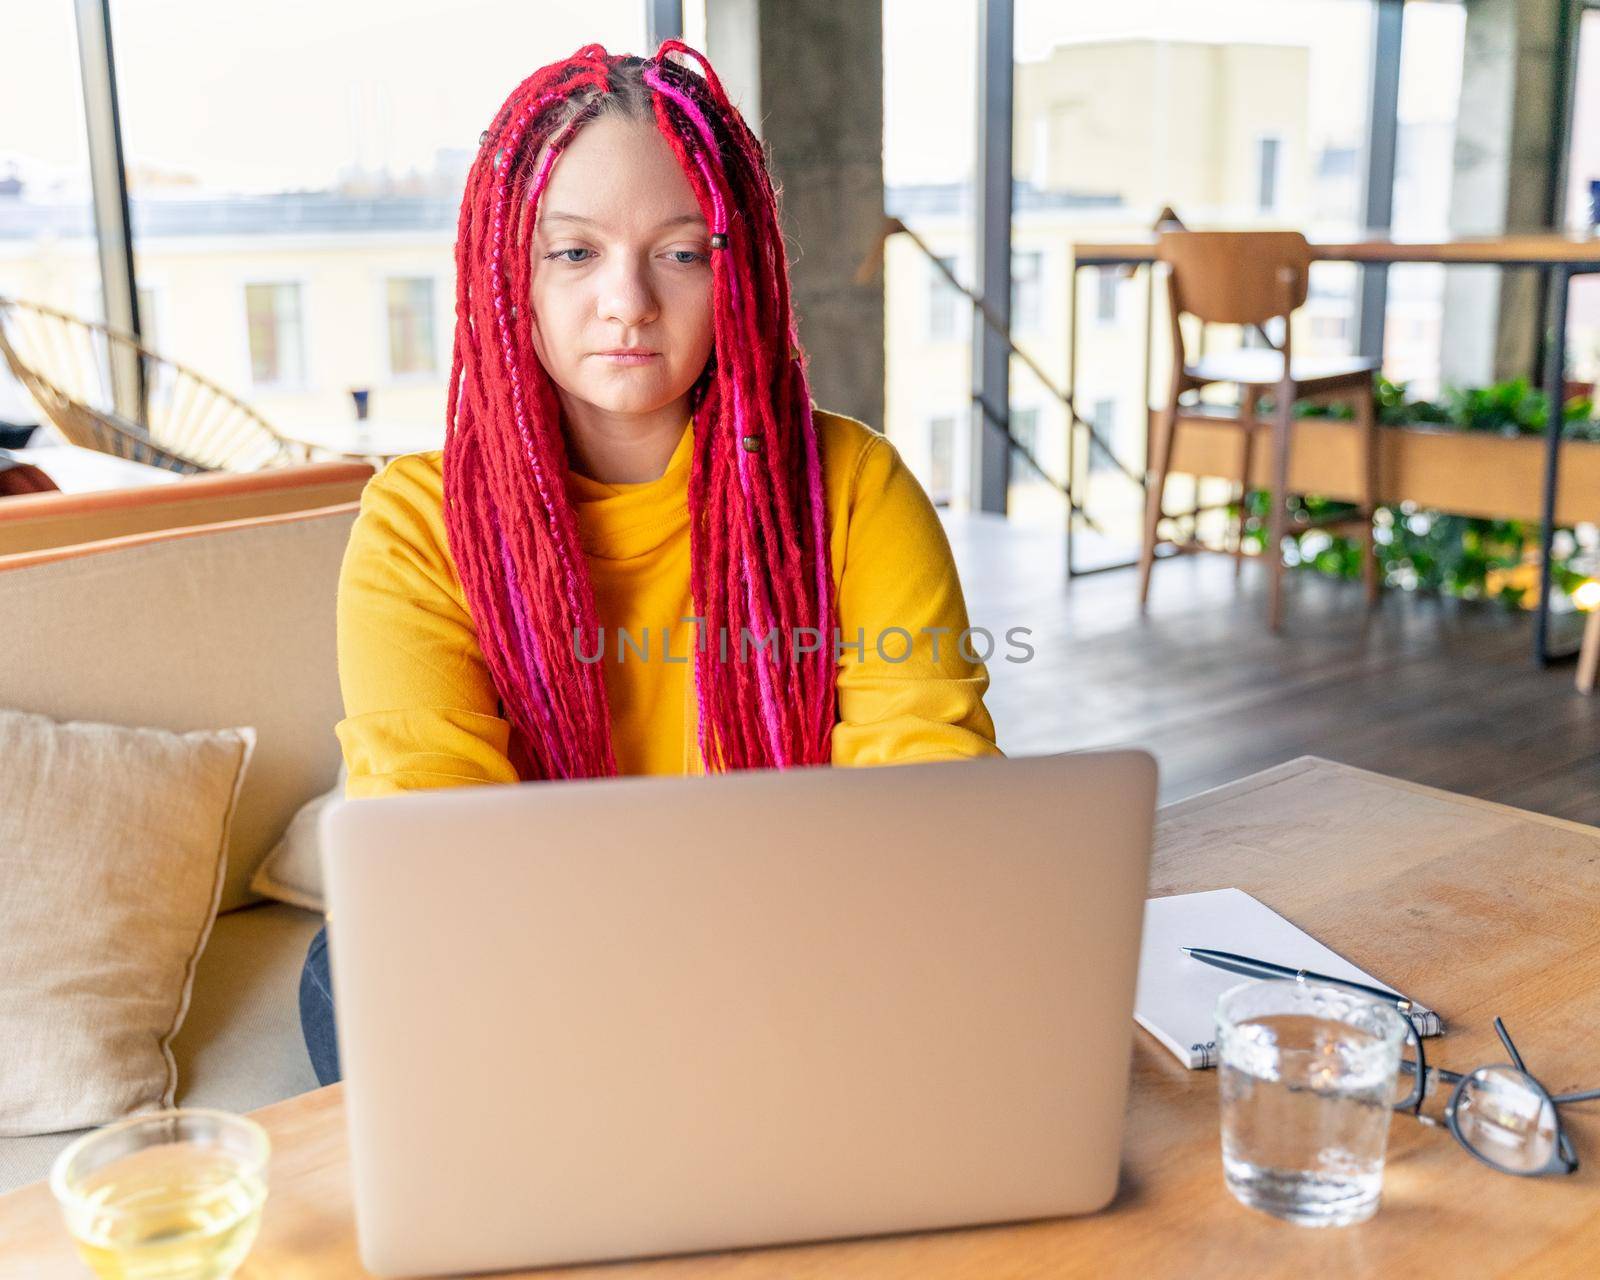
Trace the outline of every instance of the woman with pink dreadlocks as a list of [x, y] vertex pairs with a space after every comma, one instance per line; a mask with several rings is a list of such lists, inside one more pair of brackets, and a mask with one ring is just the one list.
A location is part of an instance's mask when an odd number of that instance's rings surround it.
[[[514, 90], [481, 137], [462, 200], [456, 248], [457, 316], [444, 451], [398, 458], [367, 486], [344, 562], [338, 597], [339, 665], [347, 716], [338, 726], [352, 798], [441, 786], [830, 764], [867, 765], [997, 755], [983, 659], [975, 650], [951, 553], [931, 503], [885, 436], [812, 405], [793, 312], [777, 200], [761, 147], [701, 54], [670, 40], [650, 59], [613, 56], [596, 44], [536, 72]], [[312, 943], [301, 984], [302, 1023], [319, 1080], [339, 1078], [324, 930]]]

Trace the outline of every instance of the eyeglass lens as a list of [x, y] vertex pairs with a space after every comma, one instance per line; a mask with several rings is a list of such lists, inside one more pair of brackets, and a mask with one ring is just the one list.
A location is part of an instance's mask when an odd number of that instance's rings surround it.
[[1544, 1092], [1523, 1072], [1507, 1065], [1479, 1068], [1462, 1083], [1456, 1102], [1455, 1119], [1461, 1139], [1481, 1158], [1510, 1172], [1529, 1173], [1540, 1171], [1550, 1165], [1556, 1149], [1558, 1128], [1555, 1107]]

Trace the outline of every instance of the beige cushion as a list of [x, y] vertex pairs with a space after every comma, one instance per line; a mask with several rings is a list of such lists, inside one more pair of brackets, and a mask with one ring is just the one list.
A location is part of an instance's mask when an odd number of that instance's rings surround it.
[[324, 898], [320, 848], [319, 818], [329, 803], [343, 797], [348, 768], [341, 764], [338, 780], [333, 788], [308, 802], [293, 818], [284, 836], [262, 862], [253, 876], [250, 887], [256, 893], [311, 911], [324, 912]]
[[136, 1110], [173, 1105], [178, 1069], [170, 1046], [187, 1012], [195, 967], [211, 929], [223, 883], [228, 835], [255, 738], [251, 728], [176, 733], [79, 722], [57, 724], [42, 716], [0, 710], [0, 990], [0, 1135], [28, 1135], [102, 1124]]
[[180, 536], [122, 546], [57, 561], [0, 570], [0, 704], [66, 720], [87, 720], [181, 731], [235, 724], [253, 724], [259, 737], [234, 824], [221, 910], [249, 903], [249, 878], [304, 803], [327, 788], [341, 757], [333, 728], [343, 713], [335, 658], [335, 599], [339, 567], [356, 509], [352, 506], [183, 532]]
[[[201, 957], [184, 1026], [172, 1045], [179, 1066], [179, 1105], [219, 1108], [242, 1113], [315, 1089], [317, 1084], [303, 1040], [298, 1009], [299, 979], [309, 944], [323, 917], [281, 904], [266, 904], [219, 916]], [[77, 1134], [67, 1133], [0, 1139], [0, 1194], [47, 1176], [51, 1161]]]

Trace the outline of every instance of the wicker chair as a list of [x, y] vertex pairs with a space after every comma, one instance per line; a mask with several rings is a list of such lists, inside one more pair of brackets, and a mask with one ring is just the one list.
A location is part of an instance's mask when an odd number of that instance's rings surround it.
[[250, 471], [301, 461], [304, 451], [282, 437], [248, 406], [206, 378], [141, 346], [131, 335], [38, 304], [0, 297], [0, 357], [52, 424], [72, 444], [181, 473], [212, 471]]

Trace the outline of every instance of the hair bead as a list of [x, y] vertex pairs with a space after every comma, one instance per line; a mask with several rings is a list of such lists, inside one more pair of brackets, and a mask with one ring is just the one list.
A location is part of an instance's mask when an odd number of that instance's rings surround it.
[[755, 453], [762, 452], [763, 444], [762, 438], [758, 435], [746, 435], [742, 437], [741, 443], [743, 448], [746, 452]]
[[723, 233], [713, 233], [710, 238], [710, 246], [714, 249], [725, 249], [728, 245], [728, 236]]

